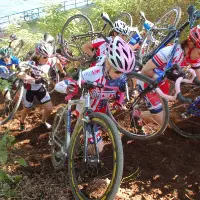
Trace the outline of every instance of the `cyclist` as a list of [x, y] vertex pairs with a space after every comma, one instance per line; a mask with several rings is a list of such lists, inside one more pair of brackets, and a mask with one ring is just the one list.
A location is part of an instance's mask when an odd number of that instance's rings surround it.
[[16, 57], [12, 55], [12, 49], [8, 47], [2, 47], [0, 50], [0, 56], [1, 54], [0, 62], [0, 66], [5, 66], [9, 69], [10, 69], [15, 66], [12, 65], [18, 66], [20, 62], [20, 61], [21, 60]]
[[[9, 47], [4, 47], [0, 48], [0, 74], [8, 73], [12, 73], [13, 70], [16, 71], [20, 62], [20, 60], [16, 57], [12, 55], [12, 49]], [[36, 79], [29, 76], [26, 73], [22, 72], [21, 72], [16, 75], [16, 76], [21, 79], [30, 83], [35, 83]], [[10, 101], [11, 99], [10, 94], [8, 91], [5, 97], [5, 101]], [[3, 93], [4, 93], [4, 91], [0, 91]]]
[[[189, 34], [188, 39], [184, 40], [182, 43], [177, 46], [175, 54], [173, 60], [173, 64], [177, 64], [183, 67], [188, 65], [190, 64], [191, 66], [195, 71], [197, 75], [198, 79], [200, 79], [200, 27], [198, 24], [198, 26], [192, 29], [191, 29]], [[167, 46], [162, 49], [150, 60], [144, 65], [142, 70], [141, 73], [148, 76], [149, 77], [155, 79], [157, 75], [156, 76], [157, 69], [159, 69], [164, 70], [169, 58], [174, 45], [170, 45], [172, 46]], [[163, 116], [161, 104], [158, 96], [155, 92], [151, 92], [147, 99], [148, 99], [149, 111], [142, 112], [138, 111], [136, 111], [134, 115], [137, 117], [139, 117], [146, 123], [150, 122], [149, 120], [152, 118], [158, 122], [158, 123], [162, 123], [162, 116]], [[163, 92], [167, 94], [168, 92], [169, 94], [169, 83], [165, 80], [160, 83], [160, 87]], [[145, 88], [146, 87], [143, 82], [139, 82], [139, 86], [141, 90]]]
[[[100, 83], [104, 85], [112, 86], [114, 87], [118, 87], [120, 91], [118, 93], [112, 89], [98, 89], [100, 88], [91, 89], [90, 93], [91, 97], [91, 108], [96, 112], [101, 112], [106, 113], [107, 109], [107, 105], [108, 99], [113, 98], [117, 98], [113, 106], [115, 108], [121, 108], [124, 100], [125, 92], [125, 88], [126, 78], [125, 74], [132, 71], [134, 67], [135, 63], [135, 57], [134, 53], [130, 47], [123, 39], [117, 36], [107, 45], [105, 62], [101, 65], [97, 65], [91, 68], [87, 69], [82, 72], [82, 79], [85, 80]], [[68, 80], [66, 86], [66, 80], [57, 85], [56, 91], [62, 91], [66, 89], [68, 92], [70, 87], [72, 92], [77, 92], [77, 88], [75, 86], [74, 81]], [[104, 147], [103, 142], [101, 138], [100, 131], [97, 130], [96, 135], [97, 133], [97, 140], [100, 153]], [[76, 109], [78, 116], [80, 109], [78, 105]], [[93, 142], [90, 137], [90, 142]]]
[[67, 59], [63, 56], [62, 56], [61, 52], [57, 51], [57, 49], [55, 49], [55, 41], [54, 37], [49, 34], [50, 33], [45, 33], [44, 36], [44, 41], [49, 44], [52, 48], [53, 50], [53, 54], [55, 54], [55, 57], [51, 59], [53, 59], [53, 60], [56, 64], [57, 70], [58, 68], [58, 73], [60, 74], [61, 78], [65, 76], [66, 76], [66, 72], [64, 71], [65, 67], [65, 66], [67, 63]]
[[[104, 60], [106, 52], [107, 43], [104, 38], [97, 38], [97, 39], [90, 41], [83, 45], [82, 48], [83, 52], [90, 56], [91, 57], [95, 60], [97, 60], [92, 63], [91, 62], [91, 67], [96, 65], [96, 63], [103, 64], [100, 62], [104, 62]], [[118, 21], [115, 21], [114, 26], [109, 35], [110, 36], [106, 38], [109, 42], [113, 40], [116, 36], [118, 36], [125, 40], [125, 42], [129, 33], [129, 29], [128, 25], [124, 22], [120, 20], [116, 20]], [[103, 59], [102, 61], [100, 60]]]
[[37, 82], [30, 84], [31, 83], [26, 84], [25, 90], [23, 96], [23, 102], [24, 108], [21, 115], [20, 125], [20, 129], [23, 130], [25, 129], [25, 119], [33, 105], [34, 97], [35, 97], [39, 100], [42, 105], [43, 109], [44, 109], [42, 118], [42, 122], [41, 126], [45, 128], [50, 129], [51, 125], [47, 123], [47, 120], [50, 115], [52, 111], [52, 104], [51, 99], [49, 93], [48, 93], [45, 85], [46, 83], [45, 79], [43, 76], [47, 74], [51, 66], [52, 62], [51, 58], [53, 51], [51, 46], [45, 42], [44, 41], [40, 41], [36, 46], [34, 58], [33, 56], [32, 61], [36, 62], [35, 63], [36, 67], [31, 70], [31, 72], [30, 76], [38, 80], [37, 81]]

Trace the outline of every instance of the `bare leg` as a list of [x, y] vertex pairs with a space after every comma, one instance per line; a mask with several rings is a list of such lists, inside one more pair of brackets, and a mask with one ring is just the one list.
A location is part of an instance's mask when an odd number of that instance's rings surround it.
[[156, 123], [161, 125], [163, 122], [163, 113], [164, 115], [163, 111], [159, 112], [160, 113], [154, 114], [150, 113], [150, 111], [143, 111], [140, 116], [144, 122], [148, 124], [149, 123]]
[[44, 111], [43, 109], [42, 123], [45, 123], [50, 115], [53, 109], [52, 102], [50, 102], [52, 101], [48, 102], [44, 104], [43, 103], [43, 107]]
[[21, 114], [21, 121], [20, 119], [21, 123], [24, 123], [25, 121], [25, 119], [29, 113], [31, 109], [29, 108], [24, 107]]

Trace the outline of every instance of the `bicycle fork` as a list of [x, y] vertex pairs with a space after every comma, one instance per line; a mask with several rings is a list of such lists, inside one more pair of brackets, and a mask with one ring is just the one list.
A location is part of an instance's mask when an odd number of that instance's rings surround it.
[[[86, 161], [93, 162], [91, 163], [98, 162], [99, 164], [99, 151], [97, 145], [97, 139], [96, 130], [97, 126], [91, 124], [90, 121], [89, 117], [87, 116], [85, 116], [84, 120], [83, 118], [84, 124], [83, 123], [84, 139], [85, 137], [84, 142], [84, 162], [88, 162]], [[87, 148], [90, 144], [94, 144], [95, 152], [95, 154], [94, 155], [90, 155], [89, 157], [88, 152], [88, 148]], [[90, 142], [91, 136], [93, 140], [93, 143]], [[88, 143], [89, 140], [89, 144]]]

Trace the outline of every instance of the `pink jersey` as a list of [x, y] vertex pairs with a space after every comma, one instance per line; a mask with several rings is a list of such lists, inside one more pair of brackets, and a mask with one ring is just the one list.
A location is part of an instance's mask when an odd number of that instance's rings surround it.
[[[101, 66], [97, 65], [97, 66], [87, 69], [82, 72], [82, 79], [86, 81], [90, 81], [95, 82], [114, 87], [118, 87], [121, 92], [118, 92], [114, 90], [110, 89], [103, 88], [99, 89], [100, 88], [95, 88], [90, 90], [91, 100], [91, 107], [94, 111], [98, 112], [102, 112], [105, 113], [107, 108], [107, 103], [108, 99], [113, 98], [119, 100], [122, 94], [123, 96], [125, 91], [126, 76], [124, 75], [123, 75], [119, 78], [114, 80], [108, 79], [105, 77], [104, 72], [104, 66]], [[77, 109], [78, 111], [80, 110], [78, 109]]]

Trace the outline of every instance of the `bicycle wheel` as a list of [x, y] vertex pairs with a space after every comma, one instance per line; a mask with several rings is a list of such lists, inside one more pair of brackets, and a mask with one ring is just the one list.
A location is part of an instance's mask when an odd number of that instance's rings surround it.
[[48, 93], [51, 94], [54, 90], [55, 84], [59, 82], [60, 78], [59, 79], [59, 75], [56, 69], [55, 70], [55, 65], [53, 68], [52, 66], [49, 70], [48, 75], [49, 78], [48, 83], [46, 86]]
[[[153, 90], [142, 89], [142, 85], [145, 85], [145, 88], [148, 88], [149, 85], [152, 85], [153, 81], [147, 77], [135, 72], [131, 72], [133, 73], [128, 74], [127, 80], [129, 91], [130, 100], [125, 100], [125, 104], [122, 111], [119, 112], [111, 111], [112, 102], [109, 102], [108, 107], [108, 113], [112, 119], [116, 124], [121, 133], [125, 134], [125, 135], [134, 139], [145, 140], [151, 139], [156, 137], [160, 135], [164, 132], [166, 128], [168, 123], [169, 113], [167, 101], [163, 99]], [[156, 106], [155, 108], [151, 106], [150, 102], [153, 102], [160, 106]], [[143, 96], [139, 94], [144, 90]], [[151, 108], [151, 112], [149, 111], [149, 107]]]
[[49, 140], [49, 142], [51, 146], [51, 161], [53, 166], [55, 170], [59, 170], [63, 168], [66, 161], [66, 156], [64, 152], [64, 150], [66, 146], [65, 141], [66, 143], [65, 137], [66, 139], [65, 130], [65, 116], [66, 108], [64, 107], [60, 107], [56, 113], [53, 124], [51, 134]]
[[23, 94], [24, 88], [23, 82], [20, 80], [17, 79], [10, 85], [10, 89], [3, 92], [0, 92], [0, 125], [6, 124], [8, 121], [12, 119], [16, 112], [21, 102]]
[[121, 182], [123, 167], [123, 152], [121, 140], [119, 133], [114, 123], [109, 117], [104, 114], [100, 113], [91, 113], [90, 116], [91, 120], [89, 126], [93, 127], [97, 126], [101, 136], [104, 145], [103, 149], [99, 154], [99, 163], [97, 160], [95, 151], [92, 151], [94, 148], [91, 143], [87, 146], [87, 150], [88, 155], [85, 162], [84, 157], [84, 136], [83, 125], [80, 125], [73, 133], [70, 144], [68, 161], [69, 165], [69, 180], [72, 191], [75, 199], [114, 199]]
[[116, 17], [115, 21], [120, 20], [124, 22], [129, 26], [132, 27], [133, 23], [133, 20], [131, 14], [127, 12], [121, 12], [117, 18]]
[[151, 52], [164, 40], [171, 35], [174, 31], [168, 28], [172, 27], [176, 28], [181, 17], [181, 9], [178, 7], [174, 7], [176, 8], [173, 8], [163, 15], [158, 21], [154, 23], [154, 27], [159, 28], [165, 28], [168, 30], [162, 30], [150, 29], [143, 41], [139, 51], [140, 62], [143, 63], [144, 63], [149, 59], [147, 58], [146, 58], [150, 52]]
[[78, 61], [82, 59], [84, 54], [82, 51], [81, 46], [87, 42], [92, 40], [93, 38], [92, 34], [94, 31], [92, 24], [89, 18], [84, 15], [80, 14], [78, 14], [69, 18], [66, 22], [62, 30], [61, 39], [61, 45], [64, 53], [67, 58], [72, 61]]
[[[199, 116], [200, 111], [200, 109], [198, 101], [200, 100], [195, 100], [194, 104], [193, 102], [193, 107], [189, 107], [189, 105], [183, 104], [178, 101], [170, 102], [169, 103], [170, 115], [169, 119], [169, 123], [171, 127], [175, 132], [184, 137], [193, 139], [196, 138], [200, 138], [200, 114]], [[181, 87], [181, 91], [184, 97], [195, 99], [196, 95], [197, 97], [199, 93], [199, 87], [195, 85], [189, 84], [182, 84]], [[172, 85], [171, 89], [171, 93], [173, 96], [174, 92], [174, 85]]]

